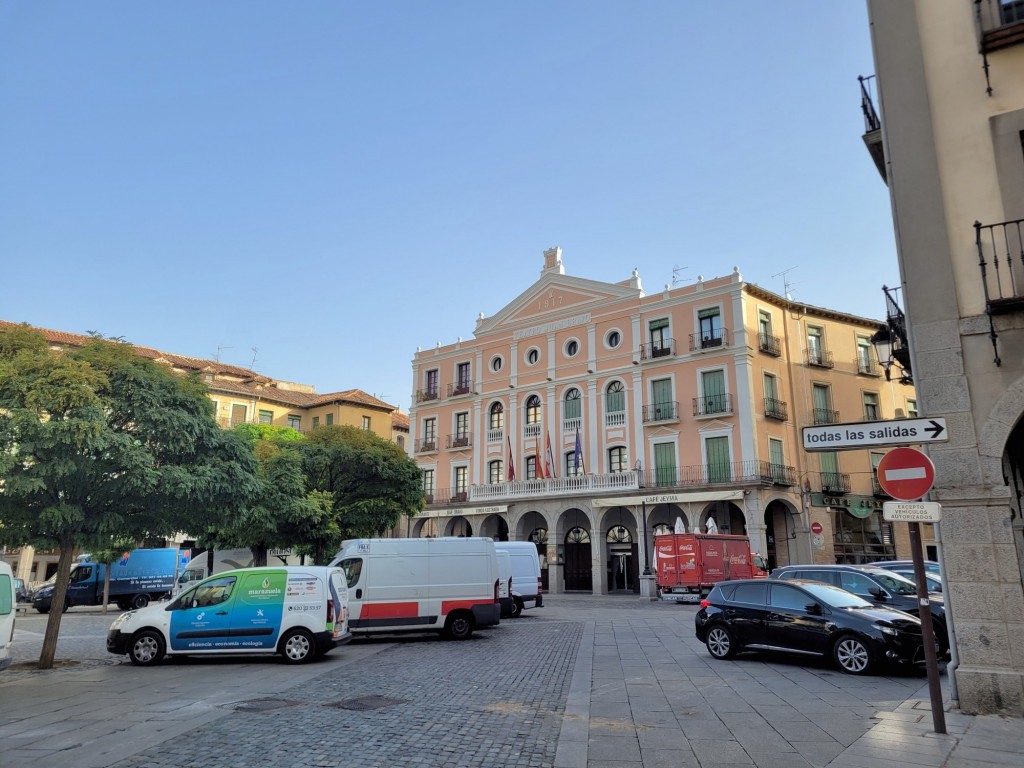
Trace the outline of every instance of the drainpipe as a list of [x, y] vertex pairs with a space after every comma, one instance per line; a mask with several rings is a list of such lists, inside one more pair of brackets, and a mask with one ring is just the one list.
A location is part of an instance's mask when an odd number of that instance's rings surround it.
[[941, 523], [934, 523], [934, 531], [940, 570], [940, 575], [944, 588], [943, 597], [945, 609], [945, 616], [950, 648], [950, 661], [947, 667], [947, 677], [949, 682], [950, 700], [959, 709], [959, 698], [956, 677], [955, 673], [959, 665], [958, 652], [952, 606], [951, 594], [948, 590], [946, 576], [946, 568], [944, 558], [944, 549], [941, 536]]

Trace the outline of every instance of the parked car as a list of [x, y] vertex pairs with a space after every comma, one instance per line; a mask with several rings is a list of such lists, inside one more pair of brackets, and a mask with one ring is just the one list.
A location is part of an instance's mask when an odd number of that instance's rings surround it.
[[867, 674], [883, 659], [904, 663], [921, 664], [924, 660], [920, 620], [903, 612], [869, 602], [839, 588], [816, 581], [798, 579], [776, 580], [747, 579], [718, 583], [703, 602], [695, 618], [696, 635], [715, 659], [727, 659], [742, 651], [772, 651], [832, 658], [842, 671], [851, 674]]
[[[910, 580], [915, 581], [913, 560], [895, 560], [893, 561], [881, 561], [868, 564], [877, 567], [899, 573]], [[924, 562], [925, 570], [925, 577], [928, 584], [929, 593], [943, 593], [943, 587], [939, 564], [933, 561], [925, 561]]]
[[[810, 564], [785, 566], [772, 570], [769, 579], [797, 579], [818, 581], [844, 589], [874, 604], [883, 604], [916, 616], [919, 612], [919, 602], [915, 583], [895, 572], [871, 566], [861, 565], [823, 565]], [[934, 631], [940, 659], [949, 652], [948, 630], [946, 624], [943, 595], [929, 595]]]
[[14, 578], [14, 582], [17, 602], [31, 602], [32, 598], [32, 594], [26, 582], [20, 578]]

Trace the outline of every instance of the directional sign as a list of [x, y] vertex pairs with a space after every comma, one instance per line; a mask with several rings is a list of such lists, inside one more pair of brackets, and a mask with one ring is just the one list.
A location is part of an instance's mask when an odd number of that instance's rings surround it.
[[884, 456], [877, 467], [877, 479], [882, 489], [895, 499], [909, 501], [920, 499], [931, 489], [934, 482], [934, 467], [930, 459], [923, 453], [913, 448], [900, 447], [891, 451]]
[[802, 427], [803, 446], [806, 451], [837, 451], [879, 446], [914, 445], [948, 441], [945, 418], [918, 418], [811, 426]]
[[895, 501], [883, 503], [883, 520], [890, 522], [937, 522], [941, 520], [942, 514], [941, 505], [936, 502], [914, 502]]

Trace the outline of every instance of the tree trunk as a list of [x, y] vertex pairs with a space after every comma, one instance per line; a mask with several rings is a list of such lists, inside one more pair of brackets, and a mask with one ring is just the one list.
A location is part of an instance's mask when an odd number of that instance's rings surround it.
[[112, 568], [112, 563], [106, 563], [105, 566], [104, 585], [103, 594], [103, 603], [101, 612], [106, 615], [108, 608], [110, 580]]
[[38, 669], [51, 669], [53, 665], [65, 600], [70, 579], [70, 571], [74, 556], [73, 541], [70, 536], [61, 536], [59, 540], [60, 553], [56, 580], [40, 657], [38, 665]]
[[253, 557], [253, 567], [263, 567], [267, 565], [268, 546], [263, 545], [254, 545], [250, 547]]
[[314, 565], [326, 565], [327, 563], [325, 559], [325, 543], [321, 540], [317, 540], [315, 544]]

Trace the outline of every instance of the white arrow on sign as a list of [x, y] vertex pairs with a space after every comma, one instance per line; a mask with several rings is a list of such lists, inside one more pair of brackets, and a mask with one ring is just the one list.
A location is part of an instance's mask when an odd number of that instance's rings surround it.
[[936, 502], [912, 502], [894, 501], [883, 503], [883, 520], [889, 522], [937, 522], [941, 520], [942, 514], [941, 504]]
[[825, 451], [848, 450], [878, 446], [914, 445], [948, 441], [945, 418], [918, 418], [811, 426], [802, 427], [803, 448], [808, 451]]

